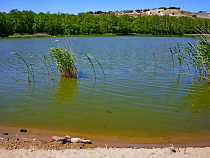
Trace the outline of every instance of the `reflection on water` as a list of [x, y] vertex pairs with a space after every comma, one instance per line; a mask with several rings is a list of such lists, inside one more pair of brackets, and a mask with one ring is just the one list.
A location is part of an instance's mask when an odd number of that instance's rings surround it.
[[64, 102], [74, 103], [75, 105], [76, 101], [77, 93], [77, 88], [78, 80], [76, 79], [71, 79], [67, 77], [60, 77], [60, 81], [59, 88], [58, 88], [56, 93], [55, 96], [56, 100], [57, 100], [56, 104], [58, 104]]
[[28, 82], [28, 92], [32, 94], [34, 93], [35, 87], [35, 83], [33, 82]]
[[184, 98], [185, 102], [184, 106], [188, 106], [189, 108], [192, 113], [196, 113], [209, 114], [210, 108], [210, 87], [208, 83], [204, 82], [201, 83], [198, 83], [198, 84], [195, 89], [195, 87], [191, 87], [190, 91], [189, 92]]
[[[210, 85], [204, 82], [194, 79], [193, 84], [190, 75], [186, 72], [179, 72], [179, 65], [172, 66], [171, 56], [166, 54], [169, 53], [168, 47], [174, 43], [173, 38], [154, 37], [90, 37], [72, 38], [75, 51], [78, 57], [77, 61], [78, 65], [78, 72], [82, 72], [78, 80], [58, 76], [54, 81], [42, 78], [43, 74], [35, 73], [36, 84], [29, 83], [26, 77], [27, 73], [25, 67], [17, 62], [17, 58], [11, 55], [10, 52], [16, 51], [28, 60], [29, 52], [35, 53], [39, 55], [46, 53], [53, 40], [52, 38], [7, 40], [0, 40], [0, 47], [1, 51], [0, 84], [0, 123], [6, 122], [10, 125], [17, 125], [27, 127], [37, 127], [51, 130], [72, 131], [76, 131], [82, 133], [92, 133], [100, 135], [112, 134], [121, 137], [129, 135], [136, 139], [139, 137], [150, 137], [153, 132], [153, 136], [176, 135], [181, 132], [187, 134], [191, 132], [198, 132], [201, 136], [203, 131], [207, 133], [210, 131], [210, 110], [209, 106], [210, 94]], [[93, 80], [87, 67], [83, 67], [79, 60], [83, 53], [88, 53], [93, 55], [102, 65], [106, 75], [106, 83], [99, 67], [96, 67], [97, 75], [97, 81]], [[183, 44], [184, 38], [174, 38], [179, 44]], [[40, 62], [37, 58], [32, 61], [36, 65]], [[65, 42], [65, 38], [59, 38], [61, 42]]]

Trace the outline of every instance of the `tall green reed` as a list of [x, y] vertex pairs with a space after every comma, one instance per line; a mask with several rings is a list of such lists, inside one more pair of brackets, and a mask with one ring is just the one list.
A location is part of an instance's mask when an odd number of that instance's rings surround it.
[[[93, 70], [94, 74], [94, 77], [96, 81], [96, 75], [95, 64], [98, 64], [103, 74], [105, 82], [106, 82], [106, 78], [105, 73], [102, 66], [98, 60], [96, 58], [89, 54], [84, 54], [83, 60], [90, 70], [90, 74], [91, 72], [91, 70], [89, 66], [88, 62], [85, 61], [86, 58], [89, 62]], [[96, 62], [97, 63], [94, 62], [95, 60]]]
[[172, 60], [173, 66], [174, 68], [174, 61], [173, 56], [175, 55], [177, 58], [180, 66], [180, 70], [181, 70], [181, 66], [183, 62], [187, 67], [193, 81], [193, 79], [191, 73], [192, 72], [194, 72], [198, 77], [206, 79], [210, 84], [210, 43], [208, 40], [208, 36], [202, 36], [198, 38], [198, 40], [197, 44], [195, 44], [188, 42], [187, 45], [182, 47], [182, 50], [180, 49], [181, 47], [177, 42], [176, 44], [178, 45], [173, 48], [169, 47], [170, 53], [172, 56]]
[[43, 74], [46, 74], [44, 70], [42, 69], [46, 68], [48, 76], [51, 76], [51, 79], [54, 80], [54, 76], [56, 76], [57, 66], [55, 66], [55, 61], [49, 56], [44, 54], [43, 56], [40, 56], [36, 54], [32, 53], [33, 55], [34, 56], [38, 58], [42, 63], [44, 67], [40, 67]]
[[18, 53], [14, 52], [10, 53], [12, 54], [16, 54], [19, 58], [18, 61], [22, 59], [22, 60], [26, 66], [27, 68], [27, 77], [29, 82], [31, 82], [30, 77], [30, 75], [32, 79], [35, 84], [34, 73], [32, 65], [34, 64], [28, 64], [24, 58]]

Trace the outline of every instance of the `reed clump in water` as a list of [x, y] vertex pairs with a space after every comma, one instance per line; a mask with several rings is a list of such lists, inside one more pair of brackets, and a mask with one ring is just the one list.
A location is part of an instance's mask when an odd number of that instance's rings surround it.
[[70, 52], [69, 52], [65, 49], [63, 49], [55, 46], [53, 47], [52, 47], [48, 50], [50, 55], [51, 55], [52, 58], [56, 59], [58, 67], [59, 67], [60, 75], [61, 76], [63, 76], [73, 78], [78, 78], [78, 76], [76, 66], [76, 62], [74, 56], [74, 54]]
[[[67, 44], [69, 48], [69, 50], [63, 48], [59, 40], [54, 41], [57, 42], [58, 42], [58, 47], [56, 46], [52, 47], [48, 50], [52, 60], [55, 59], [60, 72], [60, 76], [63, 76], [71, 78], [78, 78], [78, 75], [76, 65], [76, 61], [75, 59], [76, 55], [73, 50], [73, 46], [70, 39], [66, 38], [67, 40]], [[92, 76], [92, 74], [91, 67], [93, 70], [94, 78], [96, 81], [96, 71], [95, 66], [98, 65], [103, 73], [105, 82], [106, 82], [106, 79], [104, 71], [101, 64], [100, 63], [96, 58], [89, 54], [83, 54], [82, 60], [86, 65], [89, 69]], [[89, 66], [90, 65], [92, 66]]]
[[187, 46], [183, 46], [183, 50], [181, 50], [181, 48], [179, 44], [177, 42], [177, 47], [173, 47], [175, 48], [173, 49], [169, 47], [172, 56], [172, 60], [174, 66], [173, 55], [177, 56], [180, 67], [180, 71], [181, 69], [181, 65], [184, 63], [188, 68], [189, 73], [190, 71], [190, 76], [193, 71], [197, 76], [198, 76], [201, 78], [205, 78], [210, 84], [210, 48], [209, 35], [210, 31], [206, 31], [206, 36], [202, 36], [198, 38], [198, 40], [197, 44], [193, 44], [189, 42], [188, 41]]

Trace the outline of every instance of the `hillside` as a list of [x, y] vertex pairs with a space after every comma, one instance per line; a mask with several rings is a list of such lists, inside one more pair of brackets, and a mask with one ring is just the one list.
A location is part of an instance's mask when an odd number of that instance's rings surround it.
[[119, 15], [127, 14], [134, 17], [138, 17], [139, 15], [143, 16], [148, 15], [162, 15], [160, 16], [167, 15], [177, 17], [183, 17], [181, 16], [187, 17], [191, 17], [195, 16], [199, 18], [206, 18], [210, 19], [210, 13], [197, 13], [189, 12], [178, 9], [152, 9], [154, 10], [142, 11], [123, 11], [115, 12], [115, 14], [121, 16]]

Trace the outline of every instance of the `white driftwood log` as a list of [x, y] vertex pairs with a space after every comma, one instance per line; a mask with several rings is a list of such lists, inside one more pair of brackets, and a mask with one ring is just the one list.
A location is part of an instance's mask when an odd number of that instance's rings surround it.
[[83, 144], [84, 143], [90, 144], [91, 142], [91, 140], [83, 140]]
[[79, 138], [71, 138], [71, 142], [74, 143], [82, 143], [83, 141], [83, 139]]
[[57, 136], [56, 136], [52, 136], [52, 140], [54, 141], [58, 141], [62, 138]]
[[82, 138], [71, 138], [71, 142], [74, 143], [91, 143], [91, 141], [89, 140], [85, 140], [84, 138], [80, 139]]
[[83, 138], [70, 138], [70, 136], [59, 137], [57, 136], [53, 136], [52, 139], [54, 141], [63, 141], [73, 143], [91, 143], [91, 141], [90, 140], [86, 140]]
[[70, 139], [70, 135], [69, 137], [68, 135], [63, 137], [53, 136], [52, 139], [54, 141], [70, 141], [71, 137]]

